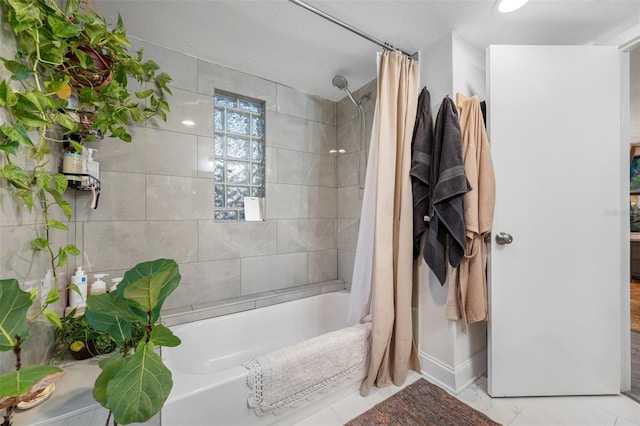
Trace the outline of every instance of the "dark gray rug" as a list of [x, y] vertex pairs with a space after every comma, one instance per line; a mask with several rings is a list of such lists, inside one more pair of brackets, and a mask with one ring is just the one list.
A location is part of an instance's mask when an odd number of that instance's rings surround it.
[[438, 425], [457, 426], [492, 426], [499, 425], [484, 414], [467, 405], [437, 386], [430, 383], [424, 379], [420, 379], [347, 423], [348, 426], [394, 425], [401, 426], [434, 426]]

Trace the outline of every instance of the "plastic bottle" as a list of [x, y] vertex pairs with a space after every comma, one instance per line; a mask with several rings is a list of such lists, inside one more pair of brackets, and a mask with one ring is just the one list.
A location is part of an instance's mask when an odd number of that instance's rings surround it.
[[86, 302], [87, 294], [87, 276], [83, 270], [82, 271], [82, 266], [79, 266], [74, 274], [71, 279], [71, 283], [77, 286], [80, 293], [79, 295], [75, 290], [70, 290], [69, 301], [69, 307], [76, 307], [85, 306]]
[[86, 148], [87, 154], [87, 159], [86, 166], [87, 170], [86, 172], [94, 178], [99, 180], [99, 164], [93, 157], [93, 156], [97, 150], [93, 148]]
[[109, 288], [109, 292], [113, 292], [117, 291], [117, 287], [120, 282], [123, 278], [124, 277], [119, 277], [117, 278], [113, 278], [111, 279], [112, 283], [111, 287]]
[[90, 291], [90, 295], [98, 295], [106, 293], [107, 291], [106, 283], [100, 279], [102, 278], [109, 275], [110, 274], [94, 274], [94, 277], [95, 281], [91, 284]]
[[36, 296], [29, 308], [27, 312], [27, 317], [34, 317], [37, 315], [41, 308], [39, 304], [40, 300], [39, 293], [42, 281], [34, 280], [29, 280], [24, 283], [23, 289], [28, 292], [32, 294], [35, 292]]
[[63, 153], [63, 159], [62, 172], [67, 175], [67, 179], [70, 181], [77, 181], [82, 180], [80, 176], [72, 175], [78, 173], [84, 173], [85, 165], [83, 154], [75, 152], [74, 148], [67, 148]]
[[53, 289], [54, 285], [54, 279], [53, 274], [51, 269], [48, 269], [46, 273], [44, 278], [40, 281], [40, 305], [42, 306], [46, 302], [49, 292]]

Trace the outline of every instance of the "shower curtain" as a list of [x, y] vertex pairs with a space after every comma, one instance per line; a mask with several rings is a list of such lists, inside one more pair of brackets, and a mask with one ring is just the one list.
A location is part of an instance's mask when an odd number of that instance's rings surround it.
[[406, 378], [409, 368], [419, 370], [419, 363], [412, 335], [412, 309], [411, 305], [413, 261], [412, 252], [412, 200], [410, 174], [411, 141], [416, 114], [419, 85], [419, 63], [398, 52], [385, 51], [380, 56], [377, 87], [378, 95], [374, 118], [351, 291], [349, 317], [351, 323], [371, 321], [372, 325], [369, 371], [360, 389], [362, 395], [367, 395], [374, 383], [379, 387], [402, 384]]

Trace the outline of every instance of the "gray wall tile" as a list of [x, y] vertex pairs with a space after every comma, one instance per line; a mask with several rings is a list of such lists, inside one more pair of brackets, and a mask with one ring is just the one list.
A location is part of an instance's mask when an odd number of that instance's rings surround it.
[[179, 267], [182, 278], [177, 289], [165, 303], [162, 309], [169, 309], [227, 299], [240, 296], [240, 259], [180, 264]]
[[337, 220], [337, 236], [338, 240], [337, 245], [338, 249], [354, 251], [356, 250], [358, 234], [359, 224], [359, 219], [343, 219], [341, 218]]
[[267, 146], [289, 149], [299, 151], [307, 151], [309, 142], [309, 126], [307, 120], [293, 116], [270, 111], [267, 111], [266, 118], [267, 131], [266, 132], [266, 142]]
[[282, 219], [278, 221], [278, 253], [285, 253], [332, 249], [336, 247], [336, 236], [335, 219]]
[[[166, 122], [159, 118], [155, 117], [147, 122], [147, 126], [160, 129], [177, 132], [197, 135], [209, 137], [213, 135], [214, 129], [214, 114], [213, 99], [210, 95], [205, 95], [190, 91], [175, 88], [171, 90], [173, 94], [169, 100], [171, 111], [167, 116]], [[185, 120], [193, 121], [194, 125], [187, 125], [182, 122]]]
[[[13, 278], [17, 279], [21, 283], [27, 279], [42, 279], [48, 268], [50, 260], [43, 252], [34, 252], [31, 245], [30, 241], [38, 236], [44, 237], [44, 234], [37, 235], [35, 227], [31, 226], [12, 226], [0, 227], [0, 279]], [[55, 253], [59, 247], [63, 247], [69, 243], [67, 232], [54, 229], [49, 236]], [[63, 269], [60, 273], [66, 273]]]
[[84, 227], [84, 258], [90, 262], [95, 270], [128, 269], [138, 263], [159, 258], [171, 258], [180, 263], [185, 263], [197, 261], [197, 231], [198, 227], [196, 221], [115, 221], [111, 222], [85, 222]]
[[206, 95], [213, 96], [214, 88], [262, 100], [266, 102], [266, 109], [276, 111], [276, 83], [243, 73], [239, 71], [216, 64], [200, 60], [198, 60], [198, 92]]
[[278, 183], [286, 183], [310, 185], [335, 187], [335, 158], [330, 156], [298, 152], [282, 149], [278, 149]]
[[308, 253], [308, 270], [307, 283], [313, 283], [334, 280], [337, 278], [337, 249], [331, 249], [333, 250], [313, 251]]
[[[143, 53], [145, 60], [152, 60], [161, 66], [161, 71], [169, 74], [172, 79], [168, 84], [169, 86], [191, 91], [197, 91], [197, 59], [189, 55], [152, 44], [142, 40], [130, 36], [130, 40], [135, 50], [144, 49]], [[174, 106], [169, 97], [170, 105]]]
[[362, 199], [362, 191], [358, 185], [338, 188], [338, 218], [359, 218], [361, 213]]
[[197, 176], [197, 136], [141, 127], [135, 127], [131, 129], [133, 142], [129, 144], [106, 137], [102, 142], [96, 144], [101, 171], [113, 171], [137, 173], [148, 173], [181, 176]]
[[[340, 155], [337, 158], [337, 186], [340, 187], [358, 185], [358, 177], [359, 169], [358, 171], [359, 151], [349, 153]], [[365, 174], [363, 170], [361, 182], [364, 184], [364, 178]]]
[[353, 273], [353, 269], [355, 257], [355, 252], [350, 251], [346, 250], [338, 250], [338, 279], [343, 281], [349, 284], [349, 289], [352, 279]]
[[197, 143], [197, 176], [201, 178], [209, 178], [213, 179], [214, 175], [214, 141], [212, 137], [208, 137], [198, 136]]
[[249, 257], [242, 258], [242, 273], [241, 286], [243, 295], [253, 294], [281, 289], [298, 285], [305, 284], [307, 279], [307, 253], [294, 253], [271, 256]]
[[335, 103], [323, 98], [317, 96], [304, 93], [289, 87], [277, 84], [277, 111], [283, 113], [327, 124], [334, 125], [335, 121]]
[[177, 176], [147, 175], [147, 187], [146, 191], [147, 209], [147, 220], [168, 220], [213, 219], [214, 189], [213, 179], [182, 177]]
[[278, 183], [277, 168], [277, 148], [272, 148], [267, 146], [265, 155], [266, 181], [268, 183]]
[[276, 254], [277, 250], [276, 232], [276, 221], [225, 223], [211, 221], [199, 221], [199, 261], [203, 261]]
[[103, 221], [108, 220], [112, 221], [127, 220], [144, 220], [146, 208], [144, 193], [146, 184], [144, 174], [100, 171], [101, 191], [97, 209], [91, 209], [92, 196], [90, 192], [77, 192], [76, 197], [75, 220], [80, 221]]
[[307, 151], [326, 155], [330, 153], [328, 151], [337, 149], [337, 145], [336, 126], [325, 124], [312, 121], [308, 121], [308, 146]]
[[268, 184], [266, 190], [266, 214], [268, 219], [289, 218], [307, 218], [309, 209], [308, 192], [308, 187], [301, 185], [277, 184]]
[[308, 189], [308, 218], [337, 218], [337, 192], [336, 188], [327, 187], [309, 186]]
[[[343, 149], [346, 153], [357, 152], [361, 145], [359, 138], [361, 125], [358, 119], [356, 118], [337, 126], [337, 144], [339, 149]], [[367, 138], [367, 144], [369, 141]]]

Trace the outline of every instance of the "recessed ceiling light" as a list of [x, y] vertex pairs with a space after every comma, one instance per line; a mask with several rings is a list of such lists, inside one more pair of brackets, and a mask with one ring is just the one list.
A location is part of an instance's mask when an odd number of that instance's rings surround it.
[[524, 6], [529, 0], [498, 0], [497, 7], [499, 11], [503, 13], [507, 13], [512, 12]]
[[347, 152], [343, 149], [340, 149], [339, 148], [338, 153], [344, 153]]
[[183, 120], [182, 123], [184, 125], [190, 127], [195, 125], [195, 122], [191, 120]]
[[330, 152], [332, 154], [337, 152], [337, 150], [336, 149], [333, 149], [329, 150], [329, 154]]

